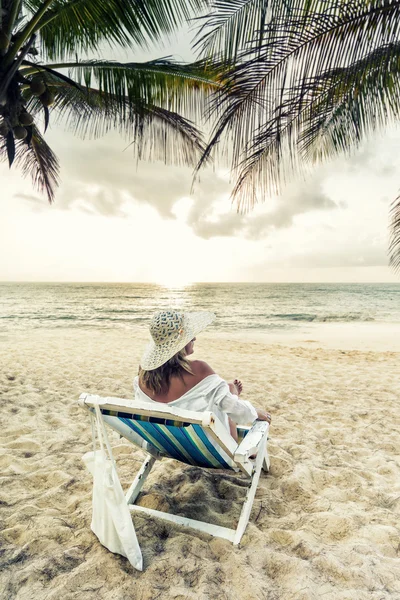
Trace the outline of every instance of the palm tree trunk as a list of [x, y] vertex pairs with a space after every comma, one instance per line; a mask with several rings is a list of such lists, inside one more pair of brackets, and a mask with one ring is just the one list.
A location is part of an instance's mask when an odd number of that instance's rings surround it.
[[41, 7], [26, 26], [20, 33], [17, 37], [11, 48], [5, 57], [4, 62], [5, 67], [9, 66], [15, 58], [17, 54], [24, 44], [32, 34], [40, 28], [38, 26], [42, 17], [45, 13], [54, 0], [46, 0]]
[[8, 12], [9, 12], [8, 17], [6, 20], [6, 24], [3, 30], [5, 34], [9, 37], [11, 37], [12, 31], [17, 17], [21, 7], [21, 0], [14, 0]]
[[5, 103], [7, 95], [7, 91], [11, 81], [18, 70], [25, 57], [36, 38], [36, 34], [32, 34], [28, 42], [23, 49], [19, 57], [13, 62], [11, 66], [2, 77], [0, 84], [0, 107]]

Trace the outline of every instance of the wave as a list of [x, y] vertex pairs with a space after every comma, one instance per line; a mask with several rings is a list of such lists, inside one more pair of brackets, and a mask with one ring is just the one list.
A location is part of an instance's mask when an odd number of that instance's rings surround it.
[[130, 321], [128, 322], [136, 321], [148, 321], [148, 318], [144, 317], [139, 317], [125, 316], [127, 318], [114, 316], [91, 316], [69, 315], [7, 315], [5, 316], [0, 316], [0, 319], [17, 321], [21, 320], [36, 321], [71, 321], [93, 323], [100, 321]]
[[369, 315], [358, 313], [348, 313], [326, 314], [295, 313], [284, 313], [282, 314], [272, 314], [267, 317], [271, 319], [279, 319], [295, 321], [316, 322], [349, 322], [356, 321], [365, 322], [374, 321], [375, 319]]
[[91, 321], [95, 319], [87, 317], [82, 317], [74, 315], [7, 315], [5, 316], [0, 316], [0, 319], [8, 320], [21, 321], [25, 320], [28, 321], [66, 321], [64, 320], [73, 321]]
[[[252, 315], [242, 320], [240, 317], [232, 322], [226, 321], [223, 319], [215, 325], [229, 327], [236, 327], [241, 325], [246, 328], [283, 327], [282, 321], [287, 322], [353, 322], [357, 321], [362, 322], [371, 322], [376, 320], [368, 314], [352, 312], [353, 313], [328, 313], [324, 314], [302, 313], [271, 313], [264, 315]], [[101, 321], [125, 321], [136, 322], [148, 321], [148, 316], [137, 310], [111, 309], [102, 311], [93, 311], [98, 314], [86, 315], [70, 314], [64, 315], [56, 314], [30, 314], [8, 315], [0, 316], [0, 319], [9, 320], [56, 321], [71, 321], [91, 323], [95, 323]]]
[[104, 308], [106, 309], [102, 309], [98, 310], [98, 312], [114, 314], [136, 314], [142, 311], [135, 309], [112, 309]]

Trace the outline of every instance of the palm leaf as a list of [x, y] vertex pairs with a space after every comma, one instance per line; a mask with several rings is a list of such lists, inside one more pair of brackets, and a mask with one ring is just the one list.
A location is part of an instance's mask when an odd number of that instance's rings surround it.
[[259, 186], [261, 180], [265, 189], [270, 193], [278, 191], [282, 183], [296, 172], [304, 172], [308, 167], [301, 162], [303, 158], [314, 164], [343, 152], [348, 153], [354, 150], [364, 138], [376, 129], [387, 125], [400, 117], [400, 43], [379, 48], [361, 60], [346, 68], [335, 69], [320, 76], [303, 81], [297, 88], [293, 88], [285, 101], [277, 110], [277, 118], [271, 119], [256, 132], [247, 148], [247, 154], [240, 166], [240, 174], [233, 192], [246, 207], [255, 201], [253, 186]]
[[[262, 195], [270, 193], [286, 170], [276, 167], [274, 178], [261, 164], [265, 156], [280, 161], [286, 144], [295, 155], [298, 130], [295, 126], [294, 114], [298, 111], [303, 111], [307, 100], [307, 81], [315, 79], [334, 68], [345, 68], [371, 53], [378, 46], [393, 44], [400, 35], [400, 1], [389, 0], [381, 1], [344, 3], [338, 1], [329, 3], [329, 11], [321, 12], [323, 2], [287, 2], [291, 16], [289, 22], [279, 14], [273, 14], [262, 45], [242, 51], [239, 64], [228, 75], [226, 84], [215, 100], [212, 114], [219, 115], [204, 157], [208, 158], [213, 149], [218, 146], [224, 134], [232, 141], [232, 169], [238, 171], [240, 182], [235, 188], [236, 197], [245, 192], [246, 182], [259, 188]], [[255, 195], [251, 192], [245, 203]], [[270, 151], [275, 146], [275, 154]], [[295, 165], [300, 165], [296, 158]]]
[[[133, 93], [123, 95], [123, 85], [102, 91], [97, 89], [70, 84], [65, 80], [58, 77], [57, 71], [49, 67], [42, 75], [48, 87], [56, 93], [55, 102], [51, 110], [52, 117], [83, 137], [99, 137], [111, 130], [116, 130], [130, 141], [139, 158], [149, 158], [188, 165], [193, 165], [204, 150], [201, 134], [193, 123], [176, 113], [152, 102], [150, 86], [148, 95], [143, 93], [143, 89], [139, 87], [136, 98]], [[30, 93], [30, 89], [27, 85], [24, 90], [24, 96], [28, 109], [35, 117], [40, 115], [43, 108], [40, 99]], [[153, 99], [157, 99], [156, 93]]]
[[270, 11], [268, 7], [268, 3], [263, 0], [214, 0], [211, 4], [211, 12], [197, 20], [201, 23], [197, 33], [195, 45], [200, 51], [202, 56], [218, 57], [227, 64], [233, 64], [238, 56], [249, 43], [253, 35], [259, 32], [261, 44], [266, 24], [270, 16]]
[[21, 66], [19, 70], [23, 77], [27, 78], [28, 76], [33, 75], [39, 74], [43, 72], [46, 72], [51, 74], [58, 79], [80, 89], [79, 84], [70, 78], [50, 67], [41, 63], [37, 62], [30, 61], [26, 59], [22, 61]]
[[191, 64], [184, 64], [165, 59], [159, 59], [153, 61], [138, 63], [122, 63], [115, 61], [101, 61], [97, 60], [62, 63], [50, 65], [52, 69], [68, 68], [70, 77], [74, 78], [79, 85], [84, 85], [90, 88], [94, 87], [104, 94], [111, 94], [116, 98], [120, 98], [124, 106], [126, 96], [135, 103], [139, 102], [143, 104], [156, 104], [167, 109], [189, 115], [193, 119], [201, 119], [207, 99], [211, 92], [220, 87], [218, 80], [220, 76], [218, 67], [208, 62], [199, 62]]
[[[111, 45], [120, 45], [129, 46], [133, 43], [143, 46], [150, 42], [157, 41], [162, 34], [171, 33], [174, 29], [192, 16], [194, 12], [202, 9], [205, 4], [204, 0], [106, 0], [55, 0], [37, 25], [40, 30], [40, 41], [43, 54], [51, 59], [64, 59], [66, 55], [78, 52], [86, 53], [98, 49], [100, 43], [106, 42]], [[26, 0], [25, 5], [33, 15], [41, 7], [41, 0]]]
[[[210, 141], [197, 168], [217, 149], [231, 145], [230, 154], [231, 167], [236, 179], [233, 195], [240, 207], [250, 208], [258, 199], [279, 191], [289, 177], [307, 173], [309, 165], [340, 153], [353, 151], [364, 137], [376, 129], [398, 120], [400, 113], [400, 0], [307, 1], [293, 0], [267, 2], [271, 14], [265, 19], [263, 31], [256, 31], [256, 23], [263, 19], [256, 2], [216, 0], [213, 4], [214, 12], [201, 30], [199, 45], [203, 44], [203, 53], [220, 51], [229, 64], [231, 56], [238, 62], [230, 71], [210, 107], [209, 117], [216, 118]], [[392, 266], [400, 267], [400, 202], [398, 197], [392, 209], [390, 255]]]
[[8, 162], [10, 167], [11, 167], [14, 161], [15, 157], [15, 141], [14, 136], [11, 130], [10, 131], [9, 130], [5, 139], [5, 146], [7, 153]]
[[[166, 59], [144, 63], [120, 63], [109, 61], [64, 61], [68, 54], [98, 50], [101, 44], [129, 46], [157, 41], [162, 34], [168, 34], [206, 5], [207, 0], [91, 0], [23, 0], [24, 18], [13, 22], [13, 41], [3, 63], [4, 70], [12, 63], [17, 74], [7, 72], [16, 85], [17, 95], [7, 101], [15, 114], [15, 122], [22, 107], [32, 112], [37, 122], [43, 119], [43, 107], [45, 131], [49, 121], [49, 109], [42, 104], [46, 102], [44, 95], [41, 100], [32, 94], [30, 87], [31, 78], [38, 73], [48, 89], [56, 94], [55, 101], [50, 114], [81, 135], [98, 136], [114, 127], [127, 137], [139, 156], [193, 164], [204, 150], [201, 134], [190, 119], [199, 118], [211, 90], [218, 87], [218, 73], [209, 61], [184, 66]], [[34, 182], [46, 191], [51, 202], [56, 181], [55, 159], [35, 127], [27, 126], [30, 145], [21, 142], [14, 146], [14, 136], [10, 134], [7, 144], [2, 148], [12, 163], [15, 149], [23, 167], [34, 172]], [[36, 38], [44, 56], [59, 62], [48, 65], [26, 59], [25, 54], [37, 55], [37, 48], [33, 46]], [[49, 174], [45, 172], [47, 157]], [[64, 73], [69, 68], [71, 76]]]
[[55, 191], [59, 184], [59, 163], [57, 158], [36, 127], [33, 127], [32, 138], [29, 146], [26, 144], [20, 144], [16, 161], [21, 167], [24, 175], [30, 175], [34, 186], [40, 193], [45, 192], [50, 203], [54, 201]]
[[378, 48], [358, 62], [346, 68], [336, 69], [303, 83], [302, 92], [307, 99], [304, 103], [304, 111], [296, 109], [301, 131], [298, 140], [298, 149], [303, 156], [313, 162], [327, 158], [340, 152], [352, 152], [359, 142], [372, 132], [400, 118], [400, 42]]
[[209, 13], [196, 19], [200, 24], [196, 35], [195, 46], [199, 49], [201, 56], [218, 57], [227, 64], [234, 64], [244, 51], [251, 49], [252, 54], [257, 55], [264, 44], [280, 33], [279, 29], [283, 23], [290, 23], [301, 14], [303, 18], [308, 15], [322, 15], [328, 12], [339, 12], [343, 1], [306, 0], [211, 0]]
[[[29, 145], [26, 140], [16, 142], [15, 147], [15, 162], [21, 169], [24, 176], [30, 175], [34, 186], [38, 191], [46, 193], [48, 199], [50, 203], [54, 200], [55, 191], [58, 184], [59, 179], [58, 175], [59, 171], [59, 164], [57, 158], [45, 141], [36, 126], [32, 126], [32, 134]], [[7, 160], [7, 155], [6, 145], [4, 141], [0, 148], [0, 160]]]

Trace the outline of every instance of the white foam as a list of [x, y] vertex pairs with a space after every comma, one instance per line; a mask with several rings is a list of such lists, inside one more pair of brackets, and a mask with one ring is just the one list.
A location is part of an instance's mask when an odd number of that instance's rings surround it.
[[352, 323], [313, 323], [296, 330], [283, 330], [276, 332], [253, 330], [234, 332], [213, 332], [213, 334], [224, 339], [234, 338], [268, 344], [277, 344], [294, 347], [298, 346], [314, 348], [319, 347], [346, 350], [360, 350], [382, 352], [389, 351], [400, 352], [400, 323], [386, 323], [370, 322]]

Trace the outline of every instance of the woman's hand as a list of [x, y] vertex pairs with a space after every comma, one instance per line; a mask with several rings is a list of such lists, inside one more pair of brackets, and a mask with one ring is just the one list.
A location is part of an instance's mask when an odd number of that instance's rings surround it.
[[266, 421], [269, 423], [271, 423], [271, 414], [262, 409], [256, 409], [257, 415], [258, 420]]

